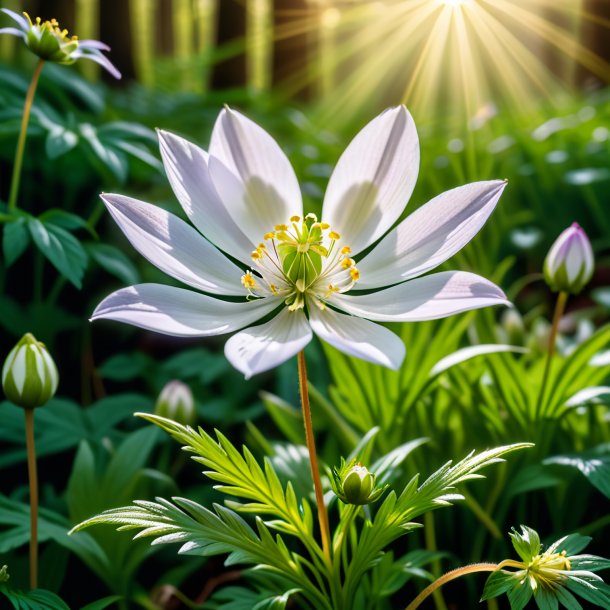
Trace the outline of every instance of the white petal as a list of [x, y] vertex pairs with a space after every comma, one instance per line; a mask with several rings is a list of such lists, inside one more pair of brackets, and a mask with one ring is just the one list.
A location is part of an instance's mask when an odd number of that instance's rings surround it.
[[385, 233], [399, 217], [408, 202], [416, 182], [419, 165], [419, 148], [417, 132], [412, 117], [403, 105], [387, 110], [372, 121], [359, 132], [340, 158], [329, 182], [323, 205], [322, 220], [329, 223], [334, 230], [341, 234], [343, 242], [349, 245], [354, 253], [361, 251]]
[[20, 14], [9, 9], [3, 8], [0, 11], [4, 13], [10, 17], [17, 22], [23, 31], [26, 32], [30, 29], [30, 24], [27, 19]]
[[290, 163], [273, 138], [259, 126], [239, 113], [225, 108], [220, 114], [215, 124], [211, 138], [209, 163], [210, 175], [220, 197], [238, 226], [247, 228], [248, 234], [257, 242], [277, 224], [288, 222], [292, 215], [303, 215], [301, 195], [298, 182]]
[[111, 194], [103, 194], [102, 198], [114, 219], [135, 248], [154, 265], [171, 276], [189, 285], [214, 294], [245, 296], [245, 291], [240, 282], [243, 271], [228, 259], [193, 228], [182, 220], [159, 207], [121, 195]]
[[25, 385], [26, 377], [26, 373], [27, 365], [26, 367], [27, 353], [27, 345], [22, 345], [17, 352], [14, 359], [11, 369], [14, 383], [17, 390], [20, 394], [22, 393]]
[[299, 311], [291, 312], [285, 307], [280, 313], [267, 323], [246, 329], [238, 333], [229, 339], [225, 345], [225, 355], [232, 365], [244, 374], [247, 379], [254, 375], [271, 369], [281, 364], [302, 350], [310, 341], [312, 337], [311, 329], [303, 312]]
[[330, 302], [349, 313], [377, 321], [401, 321], [406, 322], [428, 320], [441, 318], [466, 311], [494, 305], [511, 305], [501, 289], [482, 277], [471, 273], [454, 271], [433, 274], [422, 278], [417, 278], [407, 282], [366, 295], [354, 296], [337, 294], [330, 298]]
[[21, 37], [25, 42], [27, 39], [27, 35], [22, 31], [16, 28], [11, 27], [7, 27], [5, 28], [1, 28], [0, 31], [0, 35], [5, 34]]
[[160, 333], [177, 336], [212, 336], [231, 332], [254, 322], [274, 310], [281, 301], [273, 298], [237, 303], [224, 301], [188, 290], [157, 284], [140, 284], [116, 291], [104, 299], [92, 314], [91, 320], [109, 319], [129, 324]]
[[328, 307], [323, 311], [313, 305], [310, 309], [310, 322], [313, 332], [321, 339], [347, 354], [393, 369], [399, 368], [405, 356], [405, 347], [403, 341], [391, 331], [379, 325], [358, 317], [350, 316], [335, 312]]
[[410, 215], [384, 238], [358, 265], [360, 272], [359, 289], [370, 289], [397, 283], [415, 277], [433, 269], [452, 256], [468, 243], [479, 231], [493, 211], [506, 184], [506, 181], [488, 181], [469, 184], [448, 191], [436, 197]]
[[236, 258], [250, 264], [250, 253], [256, 245], [252, 240], [259, 240], [258, 235], [249, 239], [235, 223], [220, 199], [210, 177], [208, 166], [208, 154], [197, 146], [180, 137], [165, 131], [158, 131], [160, 150], [166, 173], [175, 194], [188, 217], [204, 236], [221, 249]]

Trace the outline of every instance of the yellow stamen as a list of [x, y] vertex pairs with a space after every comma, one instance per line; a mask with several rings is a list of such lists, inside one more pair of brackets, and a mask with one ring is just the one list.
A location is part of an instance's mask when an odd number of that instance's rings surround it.
[[266, 245], [263, 243], [259, 243], [257, 249], [258, 250], [266, 250]]
[[295, 215], [290, 218], [290, 222], [296, 223], [300, 221], [300, 217], [296, 215]]
[[358, 281], [360, 277], [360, 273], [358, 269], [356, 267], [352, 267], [350, 270], [350, 275], [352, 279], [354, 282]]
[[274, 229], [277, 231], [284, 231], [288, 230], [288, 226], [285, 224], [277, 224], [279, 225], [275, 225]]
[[323, 230], [326, 230], [330, 228], [330, 226], [329, 224], [325, 222], [321, 222], [320, 224], [320, 228]]
[[250, 257], [254, 260], [258, 260], [262, 258], [263, 256], [262, 252], [258, 249], [257, 249], [253, 251], [252, 251]]
[[274, 284], [270, 284], [269, 287], [273, 295], [277, 296], [278, 292], [277, 286]]
[[336, 233], [338, 232], [331, 231], [328, 235], [328, 236], [331, 240], [335, 240], [335, 241], [340, 239], [340, 234]]
[[269, 232], [265, 234], [264, 237], [265, 240], [273, 240], [275, 237], [275, 233], [273, 232]]
[[329, 284], [327, 292], [325, 294], [325, 298], [331, 297], [330, 296], [334, 293], [339, 292], [339, 288], [332, 284]]
[[346, 258], [342, 260], [341, 263], [342, 268], [347, 269], [354, 266], [355, 263], [353, 259], [349, 258]]
[[257, 287], [257, 283], [255, 279], [252, 275], [250, 271], [247, 271], [243, 276], [242, 274], [241, 281], [243, 286], [248, 289], [253, 289]]
[[344, 255], [350, 254], [352, 250], [351, 249], [349, 246], [344, 246], [341, 250], [341, 254]]

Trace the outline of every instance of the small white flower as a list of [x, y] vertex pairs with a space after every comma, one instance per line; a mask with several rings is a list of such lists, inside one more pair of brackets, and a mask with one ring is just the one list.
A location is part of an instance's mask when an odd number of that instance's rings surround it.
[[81, 58], [96, 62], [117, 79], [121, 79], [121, 74], [102, 52], [111, 50], [108, 46], [100, 41], [94, 40], [79, 40], [77, 36], [70, 36], [67, 29], [62, 29], [56, 19], [43, 21], [38, 16], [33, 22], [29, 15], [24, 12], [23, 16], [8, 9], [4, 8], [0, 10], [14, 20], [18, 27], [9, 27], [0, 29], [0, 34], [12, 35], [21, 38], [30, 50], [43, 60], [61, 64], [69, 65]]
[[556, 240], [549, 251], [544, 263], [544, 273], [546, 281], [553, 290], [566, 292], [572, 294], [578, 294], [590, 280], [594, 271], [594, 256], [590, 242], [585, 232], [577, 223], [573, 223], [570, 227], [563, 231]]
[[[319, 222], [313, 214], [304, 215], [298, 182], [290, 163], [270, 134], [233, 109], [222, 110], [213, 129], [209, 153], [173, 134], [159, 131], [162, 159], [173, 190], [195, 228], [158, 207], [120, 195], [102, 195], [108, 210], [136, 249], [161, 270], [203, 293], [157, 284], [140, 284], [111, 293], [96, 309], [91, 319], [107, 318], [175, 336], [209, 336], [233, 332], [273, 313], [267, 322], [241, 330], [227, 341], [224, 352], [231, 363], [248, 377], [277, 366], [304, 348], [314, 334], [346, 353], [392, 368], [399, 368], [405, 354], [404, 344], [392, 331], [369, 321], [390, 322], [429, 320], [491, 305], [508, 304], [505, 295], [496, 285], [472, 273], [454, 271], [437, 273], [414, 280], [451, 257], [475, 236], [492, 212], [506, 184], [502, 181], [477, 182], [448, 191], [427, 203], [389, 231], [402, 213], [414, 187], [419, 167], [418, 138], [413, 120], [404, 106], [388, 109], [366, 126], [347, 147], [330, 178]], [[245, 271], [222, 254], [221, 250], [249, 269]], [[380, 239], [379, 243], [364, 257], [358, 256]], [[243, 297], [228, 301], [216, 297]]]

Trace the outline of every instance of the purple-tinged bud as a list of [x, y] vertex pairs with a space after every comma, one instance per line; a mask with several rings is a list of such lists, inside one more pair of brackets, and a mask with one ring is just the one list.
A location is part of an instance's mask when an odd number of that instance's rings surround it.
[[544, 263], [544, 272], [545, 280], [552, 290], [572, 294], [578, 294], [591, 279], [594, 269], [594, 257], [590, 242], [585, 232], [577, 223], [573, 223], [569, 228], [563, 231], [554, 243], [548, 253]]
[[190, 388], [185, 384], [178, 380], [174, 380], [167, 383], [160, 393], [155, 406], [155, 414], [184, 425], [194, 425], [197, 419], [194, 399]]

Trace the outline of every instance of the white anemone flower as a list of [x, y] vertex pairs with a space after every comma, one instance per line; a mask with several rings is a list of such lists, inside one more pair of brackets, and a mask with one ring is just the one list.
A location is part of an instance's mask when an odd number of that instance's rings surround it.
[[[396, 370], [406, 354], [401, 338], [375, 322], [409, 322], [435, 319], [491, 305], [509, 304], [502, 290], [484, 278], [469, 272], [447, 271], [419, 277], [447, 260], [473, 238], [492, 212], [504, 188], [505, 181], [476, 182], [442, 193], [392, 228], [404, 210], [415, 185], [419, 164], [419, 146], [415, 124], [404, 105], [386, 110], [361, 130], [340, 158], [328, 184], [320, 220], [313, 214], [304, 214], [299, 184], [289, 161], [273, 138], [256, 124], [235, 110], [223, 109], [215, 123], [208, 152], [171, 133], [159, 131], [162, 161], [175, 194], [194, 227], [161, 208], [122, 195], [102, 194], [108, 210], [134, 247], [160, 270], [201, 292], [152, 283], [135, 285], [112, 293], [98, 305], [91, 319], [111, 319], [169, 335], [205, 337], [239, 331], [226, 341], [225, 356], [246, 377], [271, 369], [298, 353], [311, 341], [313, 334], [346, 353]], [[250, 325], [266, 316], [264, 324]], [[379, 241], [366, 255], [358, 256]]]

